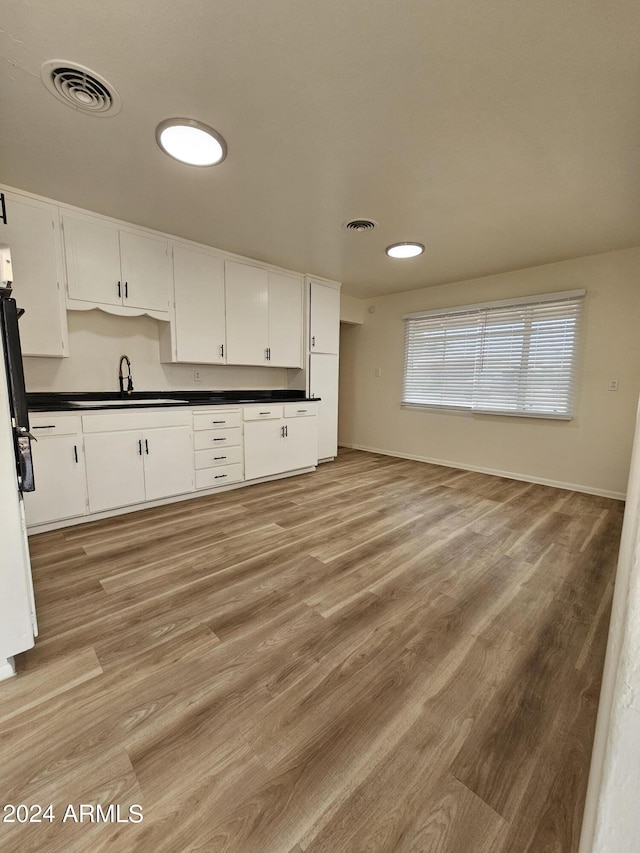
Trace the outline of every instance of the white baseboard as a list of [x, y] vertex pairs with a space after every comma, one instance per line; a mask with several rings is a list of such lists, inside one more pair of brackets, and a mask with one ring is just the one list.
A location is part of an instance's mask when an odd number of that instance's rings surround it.
[[16, 675], [14, 662], [12, 657], [3, 659], [0, 663], [0, 681], [10, 678]]
[[624, 501], [626, 497], [625, 493], [594, 488], [589, 486], [558, 481], [542, 478], [538, 478], [523, 474], [476, 466], [466, 465], [446, 460], [426, 457], [361, 445], [341, 443], [341, 447], [421, 462], [481, 473], [573, 491]]

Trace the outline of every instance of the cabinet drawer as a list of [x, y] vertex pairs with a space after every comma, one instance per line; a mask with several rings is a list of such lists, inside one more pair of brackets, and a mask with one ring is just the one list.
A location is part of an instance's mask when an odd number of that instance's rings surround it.
[[284, 417], [288, 418], [293, 417], [305, 417], [317, 415], [317, 404], [313, 403], [306, 403], [302, 402], [298, 403], [288, 404], [284, 406]]
[[283, 405], [277, 405], [273, 406], [267, 405], [248, 408], [250, 407], [244, 407], [244, 420], [247, 421], [261, 420], [278, 419], [283, 416]]
[[161, 410], [142, 410], [124, 412], [120, 411], [82, 416], [83, 429], [85, 433], [93, 433], [134, 430], [144, 430], [176, 426], [191, 426], [191, 416], [189, 411], [173, 409]]
[[196, 489], [210, 488], [244, 480], [243, 467], [241, 463], [215, 468], [202, 469], [196, 471]]
[[228, 410], [200, 412], [194, 413], [193, 420], [193, 424], [194, 430], [205, 430], [218, 429], [226, 427], [239, 427], [242, 422], [241, 409]]
[[211, 430], [204, 430], [194, 433], [194, 448], [196, 451], [229, 446], [241, 446], [242, 442], [242, 432], [240, 427], [235, 428], [230, 428]]
[[223, 466], [242, 463], [243, 459], [243, 454], [242, 447], [238, 446], [233, 446], [221, 449], [205, 450], [199, 450], [195, 452], [195, 468], [198, 470], [207, 468]]
[[30, 419], [31, 430], [37, 439], [51, 435], [67, 435], [82, 433], [81, 420], [79, 416], [52, 415], [40, 415], [36, 416], [30, 415]]

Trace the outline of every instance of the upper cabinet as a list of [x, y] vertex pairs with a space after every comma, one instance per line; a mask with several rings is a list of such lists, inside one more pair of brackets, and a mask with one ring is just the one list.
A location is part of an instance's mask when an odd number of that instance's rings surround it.
[[227, 358], [229, 363], [239, 365], [268, 365], [268, 272], [263, 269], [235, 262], [225, 262], [226, 323], [227, 339]]
[[81, 310], [96, 307], [119, 314], [130, 315], [146, 313], [159, 319], [168, 319], [168, 303], [170, 268], [167, 239], [155, 235], [119, 228], [110, 222], [64, 211], [62, 217], [66, 263], [67, 268], [68, 308]]
[[303, 335], [302, 320], [303, 278], [276, 273], [246, 264], [228, 261], [225, 265], [226, 326], [227, 336], [227, 363], [242, 365], [257, 365], [302, 368], [302, 341]]
[[[26, 312], [20, 324], [24, 355], [68, 356], [67, 311], [84, 311], [97, 308], [117, 316], [149, 316], [164, 322], [159, 329], [160, 357], [163, 362], [264, 366], [301, 369], [306, 359], [304, 307], [307, 302], [303, 275], [271, 268], [257, 261], [232, 260], [226, 253], [109, 218], [8, 190], [2, 194], [6, 216], [0, 216], [0, 241], [11, 246], [17, 302]], [[315, 282], [312, 286], [312, 351], [337, 353], [337, 331], [330, 328], [334, 304], [339, 306], [339, 293]]]
[[20, 320], [20, 334], [23, 355], [30, 356], [63, 357], [69, 355], [66, 315], [64, 301], [62, 249], [57, 206], [9, 192], [3, 192], [5, 219], [0, 219], [0, 242], [7, 244], [11, 250], [14, 279], [13, 288], [17, 304], [26, 311]]
[[295, 367], [302, 368], [303, 322], [303, 279], [269, 271], [268, 276], [268, 316], [269, 338], [269, 363], [274, 366]]
[[310, 337], [309, 344], [311, 353], [339, 353], [340, 293], [339, 289], [311, 280], [310, 285]]
[[179, 245], [173, 245], [174, 297], [170, 326], [162, 330], [160, 341], [162, 361], [207, 364], [226, 364], [225, 295], [224, 261], [220, 258], [202, 251]]

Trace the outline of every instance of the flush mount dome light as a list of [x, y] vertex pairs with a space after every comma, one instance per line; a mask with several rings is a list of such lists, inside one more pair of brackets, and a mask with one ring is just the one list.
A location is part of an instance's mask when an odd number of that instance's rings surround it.
[[156, 129], [156, 140], [163, 151], [173, 158], [190, 165], [199, 166], [213, 166], [225, 159], [227, 152], [226, 143], [222, 136], [205, 124], [194, 120], [182, 118], [175, 118], [162, 121]]
[[410, 258], [415, 257], [423, 253], [425, 249], [424, 245], [414, 242], [402, 242], [388, 246], [385, 251], [391, 258]]

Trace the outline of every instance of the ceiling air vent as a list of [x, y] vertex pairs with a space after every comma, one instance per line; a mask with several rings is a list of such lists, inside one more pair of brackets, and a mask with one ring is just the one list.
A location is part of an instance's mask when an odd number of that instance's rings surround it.
[[362, 233], [371, 231], [377, 226], [377, 222], [373, 220], [365, 218], [357, 218], [343, 223], [343, 228], [349, 232], [355, 232]]
[[118, 113], [121, 108], [121, 101], [115, 89], [103, 78], [95, 72], [83, 66], [63, 60], [53, 60], [42, 64], [41, 77], [48, 90], [59, 100], [80, 112], [102, 117]]

